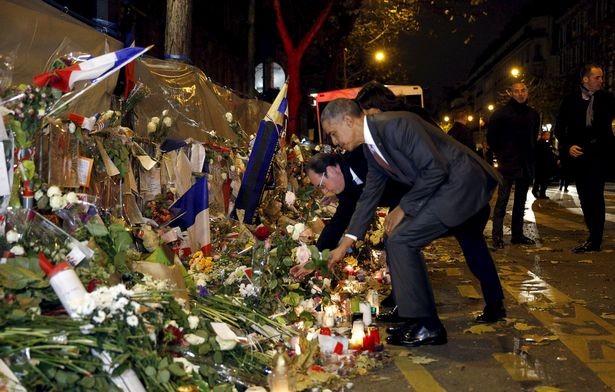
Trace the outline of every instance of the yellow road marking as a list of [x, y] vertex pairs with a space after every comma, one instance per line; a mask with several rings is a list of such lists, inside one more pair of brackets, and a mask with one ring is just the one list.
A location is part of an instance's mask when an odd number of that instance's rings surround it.
[[569, 349], [610, 388], [615, 389], [615, 327], [590, 311], [528, 270], [518, 265], [512, 266], [500, 266], [500, 275], [502, 284], [505, 290], [521, 304], [527, 305], [531, 314], [535, 316], [541, 323], [559, 337], [563, 344]]
[[499, 361], [514, 381], [522, 382], [523, 381], [535, 381], [540, 380], [540, 376], [536, 372], [535, 368], [530, 365], [527, 361], [520, 356], [513, 353], [494, 353], [493, 356], [498, 362]]
[[457, 288], [460, 294], [464, 297], [472, 299], [481, 299], [482, 297], [477, 291], [474, 286], [470, 285], [457, 285]]
[[462, 276], [463, 274], [461, 268], [446, 268], [446, 275], [450, 277], [457, 276]]
[[417, 392], [447, 392], [423, 366], [413, 363], [409, 357], [401, 356], [394, 357], [394, 363], [402, 373], [411, 387]]

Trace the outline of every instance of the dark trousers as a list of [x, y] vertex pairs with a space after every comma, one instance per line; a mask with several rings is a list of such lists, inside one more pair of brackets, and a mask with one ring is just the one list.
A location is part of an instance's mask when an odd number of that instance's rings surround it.
[[585, 164], [576, 171], [575, 181], [580, 201], [585, 223], [589, 231], [589, 240], [596, 245], [600, 246], [602, 242], [605, 220], [605, 200], [604, 195], [605, 181], [604, 164], [597, 159], [593, 159]]
[[517, 178], [503, 177], [502, 183], [498, 188], [498, 194], [493, 214], [493, 222], [492, 239], [503, 239], [503, 224], [507, 206], [513, 184], [515, 186], [513, 206], [511, 230], [512, 237], [523, 237], [523, 224], [525, 205], [530, 182], [529, 177]]
[[386, 241], [387, 258], [391, 275], [394, 296], [400, 317], [437, 317], [433, 292], [430, 284], [426, 266], [420, 249], [437, 238], [449, 235], [455, 235], [461, 247], [471, 272], [478, 278], [484, 298], [487, 304], [499, 303], [503, 300], [504, 296], [495, 265], [488, 249], [483, 233], [484, 228], [489, 216], [489, 206], [487, 205], [461, 225], [451, 229], [440, 222], [429, 206], [425, 206], [417, 216], [403, 219]]

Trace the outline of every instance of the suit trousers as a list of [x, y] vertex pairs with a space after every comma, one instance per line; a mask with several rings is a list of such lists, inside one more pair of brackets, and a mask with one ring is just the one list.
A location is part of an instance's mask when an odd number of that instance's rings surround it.
[[523, 225], [525, 206], [528, 191], [530, 183], [530, 179], [526, 177], [522, 178], [503, 177], [502, 183], [498, 186], [498, 194], [493, 214], [492, 239], [503, 239], [503, 226], [506, 210], [513, 184], [515, 185], [511, 227], [511, 233], [513, 238], [518, 238], [523, 236]]
[[576, 170], [575, 177], [576, 186], [581, 205], [585, 223], [589, 231], [589, 240], [594, 244], [600, 246], [602, 242], [605, 220], [605, 200], [604, 196], [605, 180], [605, 166], [600, 159], [591, 159]]
[[437, 314], [433, 292], [430, 284], [426, 266], [420, 249], [437, 238], [449, 235], [455, 235], [463, 251], [470, 270], [479, 279], [486, 304], [502, 302], [503, 298], [503, 293], [494, 263], [489, 251], [483, 235], [483, 230], [489, 215], [489, 205], [485, 206], [477, 213], [460, 225], [454, 228], [446, 227], [436, 216], [427, 204], [416, 217], [406, 217], [391, 234], [386, 241], [387, 258], [391, 275], [394, 296], [400, 317], [419, 318], [436, 318]]

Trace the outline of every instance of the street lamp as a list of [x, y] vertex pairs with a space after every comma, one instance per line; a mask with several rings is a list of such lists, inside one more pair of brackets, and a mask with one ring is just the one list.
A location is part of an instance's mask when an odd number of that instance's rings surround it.
[[450, 121], [450, 117], [447, 115], [443, 117], [444, 122], [448, 123]]
[[521, 72], [517, 67], [513, 67], [510, 71], [511, 76], [513, 76], [515, 78], [519, 77], [519, 76]]
[[374, 58], [376, 62], [381, 63], [385, 61], [386, 57], [385, 52], [381, 50], [379, 50], [374, 53]]
[[493, 111], [495, 107], [494, 106], [493, 104], [489, 104], [487, 107], [487, 109], [491, 112]]

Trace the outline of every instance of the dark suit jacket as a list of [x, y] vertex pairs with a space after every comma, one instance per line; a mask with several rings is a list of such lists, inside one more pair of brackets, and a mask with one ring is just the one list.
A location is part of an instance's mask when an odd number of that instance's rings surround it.
[[[601, 90], [595, 93], [593, 106], [594, 120], [592, 126], [588, 127], [585, 124], [586, 112], [589, 102], [582, 99], [581, 90], [564, 98], [562, 102], [555, 126], [555, 135], [559, 141], [560, 157], [578, 169], [583, 167], [586, 162], [592, 159], [599, 159], [603, 165], [612, 166], [613, 158], [614, 137], [611, 124], [615, 115], [615, 99], [611, 93]], [[569, 148], [573, 145], [578, 145], [583, 149], [584, 155], [575, 159], [569, 155]]]
[[514, 178], [533, 178], [534, 172], [535, 143], [540, 129], [540, 117], [537, 111], [530, 107], [525, 103], [521, 104], [511, 98], [507, 104], [494, 112], [491, 117], [487, 134], [487, 140], [490, 148], [495, 154], [498, 161], [498, 169], [503, 176]]
[[475, 146], [472, 130], [463, 124], [459, 122], [454, 122], [451, 128], [448, 132], [449, 135], [458, 141], [466, 146], [473, 151], [476, 151], [476, 144]]
[[406, 112], [388, 112], [368, 116], [367, 123], [377, 146], [395, 172], [388, 172], [377, 163], [367, 148], [363, 149], [368, 162], [368, 173], [365, 188], [360, 198], [346, 233], [362, 238], [367, 230], [374, 210], [384, 190], [387, 179], [392, 178], [410, 187], [409, 191], [401, 198], [399, 205], [408, 217], [413, 217], [420, 213], [428, 205], [443, 224], [451, 228], [459, 225], [475, 214], [488, 203], [499, 180], [498, 174], [477, 155], [471, 152], [438, 128], [430, 124], [414, 114]]
[[[316, 245], [319, 250], [335, 248], [347, 227], [355, 210], [356, 205], [362, 193], [364, 188], [368, 170], [368, 164], [361, 148], [358, 148], [353, 151], [345, 153], [342, 157], [340, 167], [344, 177], [345, 185], [344, 191], [337, 195], [338, 201], [338, 205], [336, 211], [321, 233], [317, 241]], [[390, 179], [386, 184], [386, 189], [378, 203], [378, 206], [385, 207], [394, 207], [398, 205], [401, 198], [407, 191], [408, 187]], [[358, 184], [353, 180], [350, 167], [362, 182]]]

